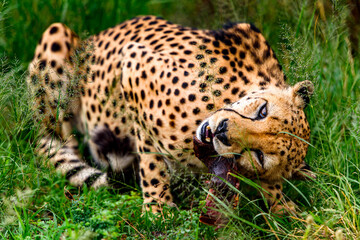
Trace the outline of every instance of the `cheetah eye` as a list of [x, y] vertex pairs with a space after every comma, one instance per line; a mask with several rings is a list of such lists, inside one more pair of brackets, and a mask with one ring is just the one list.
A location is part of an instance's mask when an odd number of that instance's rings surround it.
[[260, 120], [266, 118], [267, 116], [267, 103], [266, 103], [264, 104], [260, 107], [260, 108], [258, 112], [258, 116], [257, 116], [256, 120]]

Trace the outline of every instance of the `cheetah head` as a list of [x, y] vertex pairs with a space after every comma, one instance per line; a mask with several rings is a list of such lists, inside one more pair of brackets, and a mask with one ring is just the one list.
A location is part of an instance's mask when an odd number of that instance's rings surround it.
[[[211, 173], [227, 180], [234, 185], [238, 184], [237, 178], [229, 177], [229, 172], [236, 172], [250, 178], [257, 178], [268, 181], [278, 181], [276, 180], [313, 176], [304, 161], [310, 137], [310, 129], [304, 113], [304, 109], [308, 103], [314, 89], [313, 84], [309, 81], [299, 82], [295, 86], [282, 89], [270, 89], [252, 92], [235, 102], [216, 111], [201, 123], [196, 132], [194, 139], [194, 149], [197, 157], [205, 163]], [[223, 184], [219, 178], [214, 177], [212, 181], [215, 185]]]

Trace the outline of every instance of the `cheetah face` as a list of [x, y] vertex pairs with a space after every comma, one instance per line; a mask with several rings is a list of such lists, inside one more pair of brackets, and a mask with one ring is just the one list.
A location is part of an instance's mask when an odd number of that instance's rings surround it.
[[249, 178], [258, 178], [270, 181], [290, 178], [296, 173], [303, 162], [307, 151], [310, 134], [310, 129], [303, 110], [307, 104], [313, 91], [313, 84], [307, 80], [286, 89], [269, 89], [250, 93], [236, 102], [218, 110], [202, 122], [198, 128], [194, 140], [194, 150], [199, 159], [203, 161], [208, 168], [210, 172], [227, 180], [234, 185], [238, 184], [235, 180], [228, 177], [228, 172], [237, 172]]

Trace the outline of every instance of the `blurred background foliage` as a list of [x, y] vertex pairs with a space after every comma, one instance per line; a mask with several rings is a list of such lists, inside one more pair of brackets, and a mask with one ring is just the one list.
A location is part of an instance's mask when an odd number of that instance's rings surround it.
[[[157, 15], [179, 24], [199, 28], [218, 29], [227, 21], [244, 22], [251, 22], [261, 29], [273, 47], [277, 48], [276, 44], [281, 37], [280, 33], [282, 25], [296, 26], [298, 24], [305, 24], [300, 20], [307, 19], [313, 19], [308, 28], [312, 28], [314, 24], [322, 30], [313, 32], [325, 41], [321, 33], [328, 19], [339, 18], [339, 15], [344, 14], [348, 16], [349, 25], [355, 39], [359, 33], [359, 19], [360, 5], [359, 0], [309, 0], [305, 1], [273, 0], [269, 1], [253, 0], [117, 0], [108, 1], [96, 0], [1, 0], [0, 5], [0, 53], [10, 58], [16, 57], [22, 61], [30, 61], [32, 57], [35, 46], [43, 31], [53, 22], [61, 22], [67, 25], [82, 37], [86, 37], [138, 15]], [[297, 26], [297, 34], [301, 34], [302, 27]], [[351, 4], [350, 8], [345, 4]], [[358, 41], [358, 37], [354, 42]]]

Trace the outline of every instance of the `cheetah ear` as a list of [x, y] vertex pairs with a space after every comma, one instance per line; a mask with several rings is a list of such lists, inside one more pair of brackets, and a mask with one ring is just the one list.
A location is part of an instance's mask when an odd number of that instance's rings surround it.
[[298, 180], [305, 180], [316, 179], [316, 177], [315, 173], [312, 172], [309, 165], [304, 161], [303, 161], [297, 169], [295, 169], [292, 175], [291, 179]]
[[293, 90], [294, 101], [296, 105], [297, 106], [302, 109], [303, 109], [307, 106], [310, 101], [310, 99], [313, 94], [314, 90], [314, 86], [312, 82], [307, 80], [305, 80], [294, 85]]

